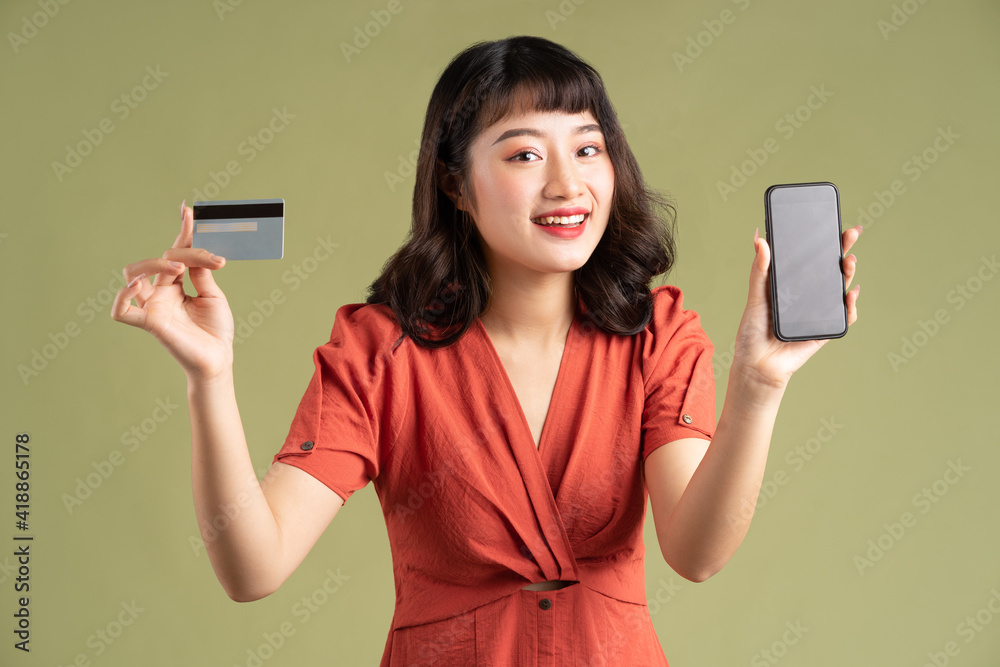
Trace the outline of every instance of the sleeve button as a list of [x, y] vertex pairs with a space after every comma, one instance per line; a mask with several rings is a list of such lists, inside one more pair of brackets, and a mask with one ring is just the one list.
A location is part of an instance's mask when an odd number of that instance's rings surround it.
[[301, 450], [307, 451], [313, 449], [314, 445], [314, 441], [305, 441], [301, 446]]
[[693, 422], [693, 418], [688, 414], [684, 414], [682, 417], [683, 422], [686, 424], [690, 424]]

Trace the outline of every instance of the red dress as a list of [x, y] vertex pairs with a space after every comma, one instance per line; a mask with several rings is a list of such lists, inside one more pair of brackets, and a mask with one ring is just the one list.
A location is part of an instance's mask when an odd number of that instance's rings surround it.
[[[593, 325], [580, 301], [570, 330], [537, 449], [512, 385], [486, 331], [479, 319], [453, 346], [427, 350], [406, 337], [386, 305], [348, 304], [338, 309], [329, 342], [314, 350], [315, 373], [305, 392], [284, 443], [273, 459], [306, 470], [345, 500], [372, 480], [382, 507], [391, 547], [396, 595], [395, 610], [381, 665], [667, 665], [645, 602], [643, 526], [647, 499], [642, 463], [655, 447], [682, 438], [712, 439], [716, 423], [712, 347], [696, 312], [682, 309], [682, 292], [672, 285], [654, 288], [654, 315], [647, 327], [633, 337], [608, 334]], [[579, 582], [555, 591], [524, 591], [524, 585], [551, 580]]]

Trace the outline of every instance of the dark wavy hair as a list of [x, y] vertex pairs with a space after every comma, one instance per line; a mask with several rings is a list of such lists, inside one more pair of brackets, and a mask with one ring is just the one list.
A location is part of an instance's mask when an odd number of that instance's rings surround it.
[[[527, 111], [591, 112], [600, 125], [616, 178], [607, 228], [588, 261], [574, 272], [574, 290], [595, 325], [611, 334], [634, 335], [649, 323], [653, 305], [649, 287], [652, 277], [669, 272], [675, 257], [674, 240], [675, 208], [667, 198], [646, 185], [597, 70], [568, 49], [543, 38], [516, 35], [502, 40], [475, 43], [452, 59], [435, 86], [428, 105], [416, 169], [411, 229], [399, 250], [387, 260], [379, 277], [370, 285], [366, 301], [370, 304], [387, 304], [393, 311], [405, 335], [427, 348], [444, 347], [458, 340], [485, 310], [493, 290], [477, 228], [466, 213], [458, 209], [445, 190], [449, 176], [464, 184], [470, 169], [470, 147], [479, 133], [512, 113]], [[467, 199], [475, 194], [462, 192]]]

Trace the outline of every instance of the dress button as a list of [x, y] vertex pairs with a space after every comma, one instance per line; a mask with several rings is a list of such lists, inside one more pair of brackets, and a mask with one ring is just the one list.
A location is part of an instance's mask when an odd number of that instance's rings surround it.
[[693, 419], [690, 415], [686, 414], [685, 413], [682, 417], [682, 420], [687, 424], [691, 424], [693, 420]]
[[552, 604], [551, 600], [547, 598], [543, 598], [539, 603], [540, 609], [547, 610], [551, 608]]
[[311, 450], [314, 446], [314, 442], [312, 441], [306, 441], [301, 445], [301, 449], [306, 451]]

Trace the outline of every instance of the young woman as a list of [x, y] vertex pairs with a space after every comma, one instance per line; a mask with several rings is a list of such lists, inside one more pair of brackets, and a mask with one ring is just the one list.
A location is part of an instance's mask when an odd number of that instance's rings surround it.
[[[397, 602], [381, 665], [667, 664], [645, 603], [642, 529], [648, 492], [662, 558], [684, 578], [701, 582], [720, 570], [743, 541], [761, 484], [777, 409], [790, 377], [825, 341], [782, 343], [771, 334], [768, 280], [769, 248], [755, 233], [747, 306], [740, 322], [723, 410], [716, 425], [711, 343], [676, 286], [648, 287], [673, 265], [672, 208], [646, 186], [597, 71], [563, 47], [536, 37], [516, 37], [472, 46], [452, 60], [434, 89], [427, 112], [416, 175], [411, 233], [371, 287], [367, 303], [343, 305], [336, 313], [330, 340], [314, 352], [315, 372], [272, 467], [260, 483], [255, 478], [235, 400], [232, 370], [233, 317], [212, 276], [226, 261], [192, 246], [192, 209], [182, 206], [182, 231], [163, 257], [129, 264], [111, 317], [151, 332], [183, 366], [188, 380], [196, 513], [204, 533], [223, 513], [231, 517], [227, 530], [204, 540], [217, 576], [232, 600], [249, 601], [271, 594], [290, 576], [352, 493], [372, 480], [383, 509], [393, 557]], [[847, 293], [849, 323], [855, 322], [858, 287]], [[861, 234], [859, 226], [842, 234], [845, 253]], [[856, 259], [844, 258], [845, 289], [854, 277]], [[186, 268], [198, 296], [185, 296], [182, 279]]]

